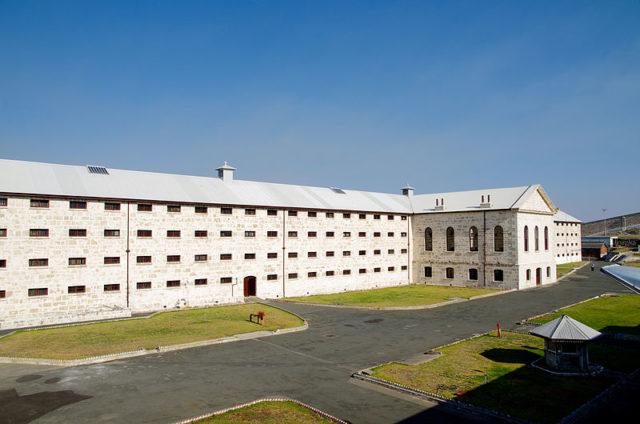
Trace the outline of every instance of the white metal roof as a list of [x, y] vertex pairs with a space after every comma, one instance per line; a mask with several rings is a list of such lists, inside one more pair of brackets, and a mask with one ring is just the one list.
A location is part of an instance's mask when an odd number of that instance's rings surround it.
[[[133, 200], [190, 203], [244, 205], [291, 208], [362, 211], [396, 213], [418, 213], [491, 210], [513, 208], [538, 189], [538, 185], [520, 187], [431, 194], [414, 195], [411, 199], [405, 195], [330, 188], [248, 181], [243, 180], [223, 181], [219, 178], [136, 171], [107, 168], [108, 174], [90, 173], [86, 166], [67, 165], [0, 159], [0, 193]], [[490, 206], [480, 207], [481, 195], [491, 195]], [[445, 199], [445, 208], [441, 211], [435, 209], [435, 198]]]
[[538, 336], [555, 341], [586, 341], [591, 340], [601, 335], [601, 333], [582, 323], [566, 315], [562, 315], [562, 316], [530, 331], [530, 334]]
[[582, 221], [570, 215], [563, 211], [559, 210], [558, 211], [554, 216], [554, 221], [559, 222], [568, 222], [581, 223]]

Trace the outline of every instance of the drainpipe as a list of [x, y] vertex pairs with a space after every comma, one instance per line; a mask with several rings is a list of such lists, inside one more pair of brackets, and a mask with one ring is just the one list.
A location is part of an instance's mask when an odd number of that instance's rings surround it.
[[131, 203], [127, 202], [127, 235], [126, 258], [126, 297], [127, 307], [129, 310], [130, 304], [130, 285], [129, 281], [130, 253], [130, 230], [129, 226], [130, 218], [130, 204]]
[[408, 254], [407, 258], [408, 281], [408, 284], [412, 284], [411, 273], [412, 269], [411, 264], [411, 238], [412, 238], [410, 221], [411, 217], [410, 215], [407, 215], [407, 250]]
[[282, 228], [283, 228], [282, 235], [282, 289], [282, 297], [285, 298], [285, 280], [286, 276], [285, 271], [285, 256], [286, 258], [285, 252], [286, 248], [285, 244], [286, 236], [286, 221], [285, 223], [286, 215], [286, 210], [282, 210], [283, 215]]
[[486, 233], [487, 229], [486, 224], [486, 211], [483, 211], [483, 285], [486, 289]]

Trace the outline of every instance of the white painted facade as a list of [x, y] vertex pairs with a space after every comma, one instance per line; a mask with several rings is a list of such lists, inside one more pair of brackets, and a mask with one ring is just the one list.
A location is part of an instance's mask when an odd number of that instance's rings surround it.
[[[35, 178], [29, 187], [0, 177], [0, 329], [129, 316], [135, 313], [186, 307], [196, 307], [244, 302], [246, 278], [255, 277], [255, 295], [266, 299], [339, 292], [411, 284], [440, 284], [495, 288], [524, 288], [555, 281], [553, 214], [556, 210], [540, 186], [492, 190], [492, 200], [482, 198], [483, 210], [465, 201], [476, 197], [476, 192], [440, 194], [448, 207], [430, 210], [426, 205], [433, 201], [432, 195], [414, 195], [412, 190], [405, 190], [405, 195], [359, 192], [256, 183], [233, 180], [233, 168], [224, 165], [219, 178], [159, 176], [149, 195], [136, 198], [119, 197], [116, 188], [109, 188], [109, 176], [91, 176], [81, 187], [91, 186], [94, 178], [102, 178], [108, 188], [96, 188], [96, 196], [80, 196], [77, 187], [61, 190]], [[81, 168], [7, 161], [19, 173], [33, 167], [33, 174], [77, 173], [83, 179]], [[154, 182], [146, 173], [113, 170], [113, 175], [125, 174], [135, 187], [139, 173], [147, 185]], [[503, 227], [503, 252], [494, 251], [494, 227]], [[428, 226], [433, 232], [433, 250], [425, 251], [424, 231]], [[477, 250], [470, 250], [469, 227], [478, 229]], [[446, 250], [446, 230], [453, 227], [455, 250]], [[525, 252], [523, 232], [526, 225], [530, 232], [529, 249]], [[177, 181], [186, 194], [171, 192], [171, 181]], [[210, 189], [218, 193], [225, 202], [212, 203]], [[549, 227], [549, 248], [545, 248], [542, 230]], [[535, 250], [533, 228], [539, 227], [539, 247]], [[86, 202], [86, 208], [71, 207], [73, 202]], [[431, 266], [431, 277], [425, 277], [426, 266]], [[448, 278], [446, 268], [453, 268], [452, 278]], [[246, 200], [251, 198], [261, 200], [253, 205]], [[158, 183], [168, 186], [164, 195]], [[537, 269], [542, 277], [536, 281]]]
[[562, 264], [580, 261], [582, 260], [582, 248], [581, 221], [559, 210], [554, 217], [554, 257], [556, 264]]

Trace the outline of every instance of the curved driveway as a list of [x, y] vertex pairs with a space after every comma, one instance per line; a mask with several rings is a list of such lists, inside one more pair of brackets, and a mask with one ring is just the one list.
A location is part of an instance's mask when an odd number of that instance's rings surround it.
[[437, 422], [467, 421], [462, 417], [454, 417], [433, 404], [414, 400], [352, 381], [349, 376], [355, 371], [389, 361], [407, 359], [435, 347], [493, 329], [499, 321], [504, 329], [515, 327], [517, 321], [608, 292], [629, 292], [621, 285], [597, 270], [593, 273], [586, 267], [560, 283], [549, 286], [454, 304], [433, 309], [405, 311], [367, 311], [289, 304], [283, 307], [306, 317], [310, 328], [303, 332], [152, 355], [96, 365], [62, 368], [15, 365], [0, 365], [0, 423], [48, 423], [91, 422], [168, 423], [267, 396], [282, 395], [297, 399], [353, 423]]

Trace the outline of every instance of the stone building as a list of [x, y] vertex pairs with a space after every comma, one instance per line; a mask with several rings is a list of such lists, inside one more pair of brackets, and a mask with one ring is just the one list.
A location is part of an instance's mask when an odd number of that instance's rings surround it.
[[581, 237], [581, 228], [582, 222], [576, 218], [562, 211], [558, 211], [554, 216], [555, 245], [554, 249], [555, 263], [561, 264], [579, 261], [582, 259]]
[[408, 186], [399, 194], [394, 194], [234, 180], [235, 169], [226, 164], [218, 169], [218, 178], [119, 170], [95, 166], [71, 166], [0, 159], [0, 329], [128, 316], [138, 312], [242, 302], [246, 296], [280, 298], [403, 285], [412, 283], [519, 289], [555, 281], [553, 216], [557, 209], [540, 186], [418, 195]]

